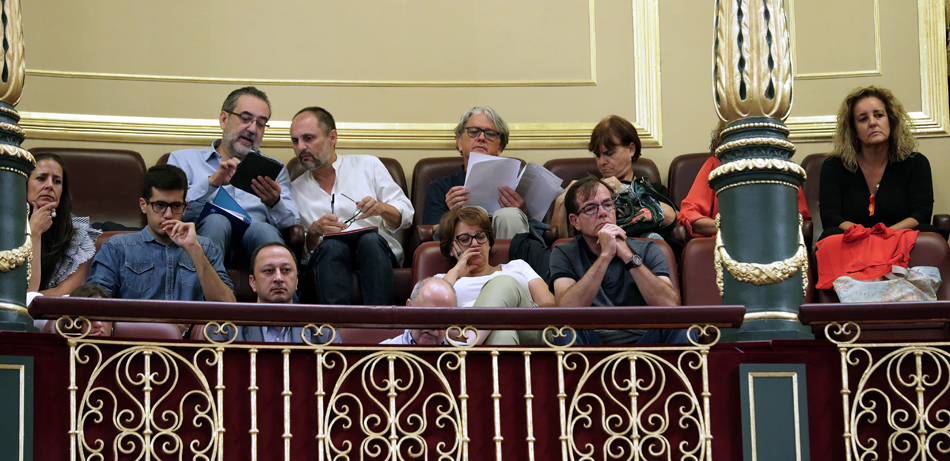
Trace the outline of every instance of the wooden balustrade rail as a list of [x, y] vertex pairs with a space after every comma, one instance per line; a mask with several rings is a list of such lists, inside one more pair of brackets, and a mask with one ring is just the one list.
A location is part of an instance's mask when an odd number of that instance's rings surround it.
[[536, 329], [552, 325], [570, 325], [580, 328], [686, 328], [692, 325], [702, 324], [720, 327], [737, 327], [741, 325], [745, 311], [744, 306], [734, 305], [655, 307], [651, 306], [631, 307], [484, 308], [472, 307], [354, 306], [345, 305], [255, 304], [210, 302], [76, 298], [39, 297], [30, 305], [30, 314], [35, 318], [54, 318], [62, 316], [81, 316], [104, 320], [191, 323], [227, 320], [239, 325], [280, 325], [313, 323], [330, 324], [339, 327], [417, 328], [468, 325], [478, 328]]

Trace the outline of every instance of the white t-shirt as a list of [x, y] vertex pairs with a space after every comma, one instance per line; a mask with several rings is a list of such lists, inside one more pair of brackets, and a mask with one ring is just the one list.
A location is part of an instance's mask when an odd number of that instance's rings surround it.
[[[508, 263], [501, 265], [501, 270], [488, 275], [475, 277], [462, 277], [458, 279], [454, 285], [456, 292], [458, 302], [460, 307], [472, 307], [482, 288], [487, 282], [496, 277], [502, 275], [507, 275], [513, 277], [524, 289], [530, 295], [530, 290], [528, 284], [530, 281], [541, 278], [524, 260], [513, 260]], [[437, 274], [435, 277], [442, 278], [447, 274]]]

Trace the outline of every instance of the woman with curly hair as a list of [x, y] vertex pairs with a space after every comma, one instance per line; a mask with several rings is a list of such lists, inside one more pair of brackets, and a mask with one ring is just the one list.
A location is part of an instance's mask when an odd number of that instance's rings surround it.
[[68, 294], [81, 285], [86, 266], [91, 260], [95, 252], [95, 240], [99, 232], [89, 228], [89, 218], [71, 217], [71, 203], [68, 178], [63, 160], [57, 155], [50, 153], [42, 153], [35, 156], [36, 164], [28, 179], [27, 188], [27, 199], [30, 205], [30, 215], [29, 219], [33, 249], [32, 276], [29, 282], [29, 291], [37, 291], [49, 296], [62, 296]]
[[871, 86], [855, 89], [845, 99], [838, 110], [833, 152], [822, 165], [819, 196], [820, 213], [824, 230], [820, 238], [842, 233], [856, 224], [869, 228], [880, 222], [894, 230], [911, 229], [922, 231], [937, 231], [930, 223], [933, 206], [933, 185], [930, 165], [925, 156], [915, 151], [917, 145], [909, 116], [898, 99], [887, 89]]

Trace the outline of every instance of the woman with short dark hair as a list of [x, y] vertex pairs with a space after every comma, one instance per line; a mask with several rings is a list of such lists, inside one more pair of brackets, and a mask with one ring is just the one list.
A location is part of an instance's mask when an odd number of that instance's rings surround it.
[[[495, 240], [490, 219], [485, 211], [478, 207], [463, 207], [445, 214], [440, 222], [440, 251], [452, 267], [447, 273], [436, 275], [455, 287], [459, 306], [496, 307], [516, 307], [555, 306], [554, 297], [544, 280], [524, 261], [517, 259], [495, 266], [491, 265], [489, 260]], [[538, 344], [542, 343], [539, 331], [527, 331], [496, 330], [492, 331], [480, 331], [476, 343], [499, 344]]]

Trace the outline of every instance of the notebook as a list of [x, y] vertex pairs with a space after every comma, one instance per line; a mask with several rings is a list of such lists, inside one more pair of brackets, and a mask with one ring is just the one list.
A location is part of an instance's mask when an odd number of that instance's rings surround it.
[[332, 233], [327, 233], [323, 235], [323, 238], [328, 239], [336, 238], [337, 239], [342, 239], [350, 243], [354, 241], [359, 237], [367, 233], [378, 233], [378, 227], [376, 226], [363, 227], [365, 228], [348, 229], [340, 232]]
[[220, 214], [228, 218], [231, 223], [233, 239], [240, 240], [249, 226], [252, 220], [245, 210], [241, 207], [229, 193], [223, 187], [218, 190], [215, 199], [211, 202], [206, 202], [196, 222], [203, 220], [209, 214]]

